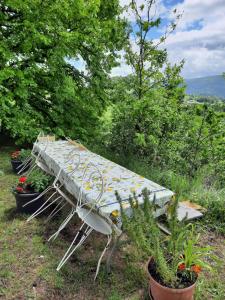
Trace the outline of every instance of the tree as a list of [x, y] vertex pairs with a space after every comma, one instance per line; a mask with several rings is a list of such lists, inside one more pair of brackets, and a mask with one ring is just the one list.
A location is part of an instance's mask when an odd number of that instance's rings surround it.
[[[96, 123], [107, 101], [105, 94], [105, 89], [111, 68], [116, 65], [116, 51], [123, 46], [125, 22], [119, 18], [120, 10], [118, 0], [109, 1], [59, 0], [54, 1], [30, 0], [19, 1], [13, 0], [1, 0], [0, 5], [0, 117], [3, 128], [7, 129], [10, 134], [21, 142], [26, 141], [32, 141], [40, 129], [51, 131], [59, 135], [68, 135], [84, 139], [93, 134]], [[86, 71], [81, 71], [68, 63], [69, 59], [77, 60], [82, 59], [86, 65]]]
[[[184, 97], [184, 89], [183, 79], [180, 74], [183, 64], [183, 60], [180, 64], [172, 66], [168, 62], [166, 49], [163, 49], [162, 44], [177, 25], [173, 22], [169, 24], [164, 34], [156, 40], [151, 37], [151, 32], [157, 29], [161, 26], [161, 17], [154, 11], [156, 2], [155, 0], [146, 0], [138, 8], [137, 1], [132, 0], [128, 8], [130, 9], [133, 14], [135, 21], [130, 24], [127, 44], [125, 48], [127, 63], [132, 66], [133, 72], [127, 81], [127, 94], [122, 93], [123, 99], [114, 114], [113, 119], [115, 123], [112, 130], [113, 137], [111, 139], [113, 148], [125, 153], [130, 152], [144, 156], [148, 156], [149, 160], [154, 163], [162, 161], [165, 153], [165, 146], [169, 141], [173, 133], [176, 129], [180, 121], [179, 109]], [[181, 16], [174, 11], [177, 21]], [[117, 83], [116, 88], [120, 87]]]
[[180, 19], [181, 15], [174, 9], [175, 21], [169, 23], [163, 35], [156, 40], [151, 36], [154, 36], [154, 31], [161, 26], [162, 28], [162, 19], [157, 13], [157, 0], [145, 0], [138, 8], [138, 3], [136, 0], [132, 0], [128, 7], [133, 15], [135, 20], [130, 26], [128, 33], [128, 37], [127, 46], [125, 50], [127, 63], [133, 67], [135, 92], [139, 100], [153, 87], [155, 87], [163, 78], [162, 68], [167, 62], [167, 53], [166, 49], [160, 48], [158, 47], [163, 44], [170, 33], [174, 31], [176, 27], [176, 22]]

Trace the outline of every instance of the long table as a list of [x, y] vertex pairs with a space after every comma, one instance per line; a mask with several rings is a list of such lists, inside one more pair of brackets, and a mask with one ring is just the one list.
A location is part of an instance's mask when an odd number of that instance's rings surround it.
[[[170, 200], [174, 193], [168, 189], [161, 186], [107, 159], [80, 146], [64, 140], [50, 142], [46, 149], [44, 142], [39, 142], [35, 144], [35, 151], [42, 153], [40, 157], [55, 177], [62, 168], [59, 179], [66, 189], [70, 193], [76, 198], [78, 197], [84, 171], [85, 167], [91, 162], [96, 165], [99, 170], [102, 174], [104, 182], [104, 191], [100, 201], [95, 208], [103, 215], [108, 217], [115, 211], [120, 211], [120, 205], [117, 200], [115, 194], [116, 190], [118, 192], [121, 198], [123, 207], [129, 210], [130, 205], [129, 200], [129, 196], [135, 192], [139, 203], [143, 203], [142, 191], [145, 187], [150, 191], [150, 201], [155, 197], [156, 203], [159, 208], [158, 215], [165, 213], [165, 206]], [[82, 200], [88, 204], [93, 202], [93, 201], [99, 193], [99, 183], [94, 184], [86, 181], [83, 186], [83, 198]], [[80, 163], [76, 171], [71, 177], [70, 175], [71, 171], [74, 166], [68, 161], [68, 157], [72, 150], [78, 153], [80, 157]]]

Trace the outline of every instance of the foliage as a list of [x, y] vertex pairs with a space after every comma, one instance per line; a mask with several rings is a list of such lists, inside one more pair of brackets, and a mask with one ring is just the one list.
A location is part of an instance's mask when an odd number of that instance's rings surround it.
[[[96, 0], [90, 1], [79, 0], [75, 1], [64, 0], [50, 1], [27, 1], [3, 0], [0, 4], [1, 17], [0, 31], [0, 121], [4, 129], [19, 142], [32, 142], [40, 130], [52, 131], [56, 134], [85, 139], [89, 136], [93, 136], [98, 119], [107, 102], [107, 96], [105, 92], [105, 88], [111, 68], [116, 65], [116, 51], [121, 49], [124, 36], [125, 22], [119, 18], [120, 9], [118, 0], [114, 0], [109, 2]], [[86, 71], [84, 72], [75, 67], [78, 59], [84, 61]]]
[[[113, 149], [117, 148], [121, 152], [127, 153], [127, 151], [145, 155], [145, 156], [150, 155], [149, 160], [156, 161], [158, 158], [160, 151], [164, 151], [162, 147], [165, 141], [168, 141], [176, 129], [178, 122], [181, 117], [178, 113], [178, 107], [176, 104], [176, 99], [168, 99], [166, 93], [162, 88], [148, 93], [148, 95], [139, 101], [131, 101], [127, 103], [121, 103], [115, 111], [113, 122], [112, 143]], [[168, 109], [165, 111], [165, 106]]]
[[164, 169], [166, 168], [185, 175], [193, 176], [202, 166], [209, 165], [215, 170], [215, 175], [223, 185], [225, 173], [224, 164], [225, 150], [224, 146], [225, 138], [224, 121], [225, 123], [225, 113], [215, 110], [212, 106], [197, 104], [191, 105], [181, 102], [173, 96], [170, 99], [166, 90], [159, 89], [153, 91], [138, 101], [134, 101], [131, 97], [130, 101], [119, 103], [115, 106], [112, 116], [112, 120], [111, 131], [106, 141], [112, 150], [120, 154], [129, 153], [146, 159], [149, 165], [153, 166], [157, 166]]
[[198, 237], [194, 232], [193, 226], [189, 230], [189, 225], [185, 225], [185, 220], [178, 222], [176, 212], [178, 203], [177, 199], [173, 201], [169, 210], [169, 217], [168, 224], [171, 234], [165, 238], [159, 229], [155, 215], [156, 208], [155, 203], [155, 197], [151, 202], [148, 190], [143, 190], [144, 204], [139, 206], [135, 194], [130, 200], [131, 212], [131, 216], [128, 217], [123, 207], [119, 194], [117, 192], [117, 198], [120, 203], [123, 226], [129, 237], [134, 243], [139, 250], [149, 256], [152, 256], [156, 265], [156, 271], [165, 286], [176, 288], [181, 288], [195, 281], [202, 267], [207, 268], [211, 267], [203, 260], [210, 255], [211, 250], [210, 246], [205, 248], [198, 245]]
[[190, 197], [193, 197], [194, 200], [206, 208], [208, 210], [204, 213], [204, 217], [200, 222], [201, 224], [206, 226], [206, 228], [210, 229], [222, 234], [225, 234], [225, 221], [224, 217], [225, 213], [225, 191], [224, 189], [220, 189], [213, 187], [215, 188], [205, 189], [200, 188], [197, 190], [190, 191]]
[[11, 159], [16, 160], [18, 160], [22, 162], [31, 155], [31, 150], [29, 149], [23, 149], [15, 151], [11, 154]]
[[133, 69], [133, 87], [135, 95], [139, 100], [152, 88], [159, 82], [161, 82], [163, 78], [162, 69], [167, 60], [167, 53], [165, 49], [160, 49], [159, 46], [165, 41], [169, 34], [175, 30], [176, 26], [176, 22], [182, 16], [174, 11], [175, 19], [175, 23], [173, 20], [167, 27], [163, 35], [155, 43], [150, 33], [155, 29], [162, 27], [162, 19], [156, 14], [157, 8], [157, 4], [155, 0], [145, 1], [139, 6], [138, 1], [132, 0], [127, 10], [134, 16], [135, 22], [135, 27], [132, 23], [128, 29], [128, 39], [125, 48], [126, 53], [125, 57], [127, 62]]
[[195, 95], [186, 95], [185, 97], [185, 101], [191, 103], [196, 103], [196, 102], [204, 104], [204, 103], [211, 104], [215, 106], [217, 106], [217, 105], [221, 107], [221, 110], [224, 109], [224, 99], [220, 97], [215, 96], [211, 96]]
[[[220, 186], [224, 185], [225, 175], [224, 159], [225, 155], [225, 113], [224, 103], [216, 101], [210, 102], [211, 98], [202, 102], [195, 101], [189, 102], [185, 96], [185, 88], [184, 81], [180, 74], [184, 62], [173, 66], [168, 63], [166, 51], [161, 44], [176, 25], [175, 23], [170, 24], [165, 33], [158, 42], [151, 38], [151, 28], [161, 28], [161, 19], [156, 13], [149, 23], [154, 7], [156, 1], [143, 1], [143, 5], [138, 7], [136, 1], [132, 1], [128, 9], [134, 15], [135, 25], [130, 26], [128, 32], [129, 40], [126, 47], [126, 61], [133, 69], [133, 73], [125, 78], [114, 78], [109, 89], [111, 103], [107, 108], [101, 119], [101, 126], [99, 130], [98, 141], [118, 155], [133, 155], [146, 161], [151, 168], [169, 169], [176, 173], [193, 177], [200, 168], [209, 165]], [[181, 16], [175, 12], [176, 23]]]
[[14, 190], [14, 192], [21, 193], [40, 192], [44, 191], [48, 185], [49, 185], [52, 180], [52, 178], [51, 176], [46, 174], [42, 171], [39, 169], [35, 169], [26, 177], [27, 176], [23, 176], [19, 178], [19, 182]]

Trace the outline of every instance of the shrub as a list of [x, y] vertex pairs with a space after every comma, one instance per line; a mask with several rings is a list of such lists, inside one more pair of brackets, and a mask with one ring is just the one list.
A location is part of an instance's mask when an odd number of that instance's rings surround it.
[[169, 209], [169, 213], [168, 224], [171, 235], [166, 237], [161, 233], [155, 218], [155, 209], [156, 211], [155, 199], [151, 202], [149, 199], [149, 193], [147, 190], [143, 190], [144, 204], [139, 206], [135, 194], [130, 200], [130, 204], [132, 212], [130, 217], [127, 215], [123, 207], [120, 197], [117, 192], [117, 198], [121, 205], [121, 213], [124, 230], [126, 231], [129, 237], [139, 250], [149, 256], [153, 257], [155, 265], [155, 272], [161, 283], [166, 286], [176, 288], [182, 288], [190, 285], [195, 282], [199, 273], [203, 267], [210, 269], [210, 266], [203, 260], [210, 255], [210, 247], [203, 248], [198, 246], [199, 237], [195, 232], [193, 225], [186, 225], [184, 220], [181, 222], [178, 221], [176, 212], [178, 203], [177, 199], [173, 200]]
[[42, 171], [39, 169], [34, 169], [27, 177], [25, 176], [20, 177], [17, 185], [14, 189], [14, 192], [21, 193], [37, 192], [41, 192], [49, 185], [52, 180], [52, 176], [46, 174]]

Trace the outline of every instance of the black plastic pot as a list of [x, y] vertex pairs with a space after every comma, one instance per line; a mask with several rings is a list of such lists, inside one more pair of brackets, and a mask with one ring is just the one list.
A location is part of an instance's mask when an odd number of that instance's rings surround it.
[[[17, 173], [21, 170], [23, 162], [19, 160], [11, 160], [11, 162], [12, 168], [14, 173]], [[22, 171], [25, 172], [29, 169], [29, 165]]]
[[22, 161], [18, 160], [11, 160], [11, 162], [12, 168], [14, 173], [18, 173], [20, 170], [22, 165]]
[[31, 203], [24, 207], [22, 206], [25, 204], [34, 199], [40, 195], [40, 193], [16, 193], [15, 196], [16, 200], [17, 210], [18, 212], [23, 213], [31, 214], [33, 213], [44, 204], [45, 200], [44, 196], [41, 197], [37, 200]]

